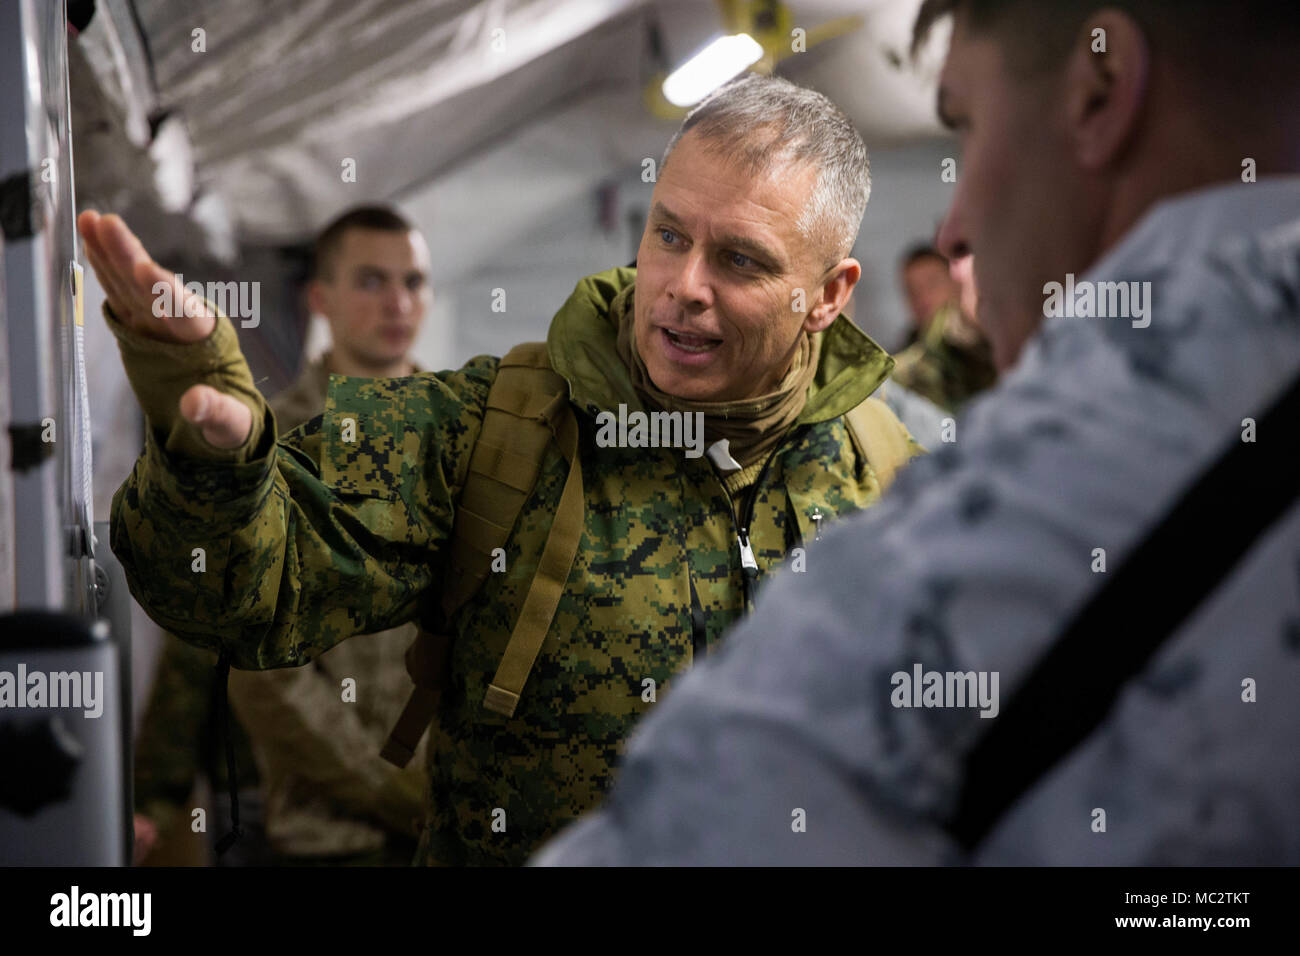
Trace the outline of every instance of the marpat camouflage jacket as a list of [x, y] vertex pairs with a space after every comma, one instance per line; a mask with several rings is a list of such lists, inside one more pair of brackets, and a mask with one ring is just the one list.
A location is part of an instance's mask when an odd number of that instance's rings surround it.
[[[274, 418], [255, 389], [227, 318], [205, 341], [185, 346], [154, 343], [124, 329], [110, 317], [133, 385], [150, 421], [145, 450], [112, 504], [112, 542], [137, 599], [159, 623], [195, 645], [226, 650], [235, 668], [298, 666], [341, 640], [413, 620], [442, 586], [456, 505], [499, 360], [480, 356], [458, 370], [394, 379], [332, 378], [325, 414], [275, 441]], [[553, 367], [568, 381], [579, 424], [586, 527], [563, 597], [513, 718], [481, 706], [552, 523], [568, 468], [554, 444], [507, 545], [507, 562], [456, 615], [450, 678], [430, 742], [431, 808], [418, 856], [423, 863], [518, 864], [551, 833], [599, 802], [633, 725], [745, 610], [734, 507], [708, 457], [686, 458], [681, 449], [597, 447], [595, 413], [644, 408], [617, 353], [608, 305], [636, 271], [617, 269], [583, 279], [552, 321], [547, 343]], [[842, 416], [888, 377], [893, 360], [842, 315], [823, 335], [819, 368], [801, 416], [771, 457], [753, 492], [750, 537], [760, 577], [817, 536], [818, 521], [867, 507], [880, 495], [876, 475], [853, 448]], [[236, 394], [255, 408], [255, 430], [243, 447], [227, 453], [212, 449], [175, 411], [179, 395], [197, 379]], [[814, 545], [801, 556], [808, 573], [818, 572]]]

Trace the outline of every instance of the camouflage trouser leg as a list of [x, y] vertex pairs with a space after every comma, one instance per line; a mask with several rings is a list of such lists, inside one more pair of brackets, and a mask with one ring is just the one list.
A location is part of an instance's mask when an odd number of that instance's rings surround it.
[[277, 866], [312, 867], [340, 866], [351, 867], [385, 867], [410, 866], [416, 849], [414, 841], [394, 837], [390, 837], [383, 847], [361, 853], [314, 857], [291, 856], [276, 854], [271, 864]]
[[437, 836], [433, 822], [427, 821], [421, 832], [411, 866], [434, 866], [447, 865], [445, 861], [439, 858], [436, 846], [437, 842]]

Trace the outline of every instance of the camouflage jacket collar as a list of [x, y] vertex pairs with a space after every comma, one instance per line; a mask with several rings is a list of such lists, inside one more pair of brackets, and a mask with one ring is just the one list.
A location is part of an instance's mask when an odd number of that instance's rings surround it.
[[[635, 282], [635, 268], [616, 268], [584, 278], [553, 319], [546, 342], [552, 367], [568, 381], [572, 402], [593, 414], [625, 404], [630, 411], [644, 406], [634, 387], [627, 369], [617, 354], [615, 325], [610, 316], [610, 304], [619, 293]], [[871, 395], [890, 374], [895, 360], [842, 313], [824, 333], [817, 372], [797, 424], [814, 424], [838, 418]]]

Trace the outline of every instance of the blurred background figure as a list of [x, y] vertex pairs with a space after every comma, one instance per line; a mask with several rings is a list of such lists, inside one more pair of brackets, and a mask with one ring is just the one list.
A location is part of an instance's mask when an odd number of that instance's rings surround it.
[[957, 304], [958, 288], [955, 277], [950, 274], [949, 261], [930, 244], [922, 244], [913, 247], [903, 256], [900, 271], [901, 282], [911, 324], [904, 347], [911, 346], [923, 338], [932, 321], [940, 310]]
[[[230, 671], [229, 694], [235, 716], [229, 719], [235, 750], [243, 837], [216, 861], [224, 865], [328, 863], [408, 865], [422, 816], [423, 759], [416, 759], [402, 771], [380, 759], [379, 752], [411, 689], [403, 658], [416, 633], [413, 624], [336, 647], [305, 667], [263, 672]], [[431, 302], [429, 255], [424, 239], [405, 217], [384, 206], [363, 206], [344, 212], [323, 230], [315, 246], [314, 275], [306, 290], [311, 309], [327, 321], [332, 343], [324, 355], [307, 364], [295, 383], [270, 401], [279, 431], [288, 431], [322, 413], [330, 375], [403, 376], [420, 370], [409, 354]], [[227, 718], [218, 705], [215, 655], [167, 637], [136, 751], [138, 857], [150, 863], [202, 865], [213, 858], [208, 844], [226, 832], [230, 813], [223, 731]], [[217, 809], [207, 821], [208, 842], [191, 836], [192, 810], [201, 802]], [[209, 799], [194, 790], [200, 775], [212, 792]]]
[[977, 297], [971, 255], [951, 261], [931, 246], [917, 246], [904, 257], [901, 268], [902, 280], [915, 332], [915, 341], [897, 355], [893, 380], [950, 413], [958, 412], [967, 401], [997, 381], [991, 349], [976, 321]]
[[[413, 686], [403, 660], [417, 630], [410, 624], [358, 640], [346, 641], [302, 667], [256, 672], [230, 671], [230, 703], [250, 734], [261, 774], [267, 836], [277, 864], [410, 865], [423, 816], [424, 742], [404, 770], [381, 759], [379, 753]], [[312, 311], [324, 316], [332, 334], [332, 348], [305, 368], [295, 385], [270, 401], [281, 434], [323, 413], [330, 373], [372, 377], [409, 375], [420, 370], [409, 354], [430, 305], [429, 252], [424, 239], [408, 220], [387, 207], [365, 206], [346, 211], [323, 230], [315, 248], [313, 278], [306, 289]]]

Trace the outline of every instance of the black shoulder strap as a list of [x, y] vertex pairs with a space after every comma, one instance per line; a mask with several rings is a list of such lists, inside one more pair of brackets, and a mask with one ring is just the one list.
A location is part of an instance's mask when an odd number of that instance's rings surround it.
[[1161, 647], [1231, 572], [1261, 535], [1300, 497], [1300, 456], [1295, 453], [1296, 424], [1300, 419], [1300, 379], [1295, 379], [1256, 424], [1260, 442], [1234, 441], [1229, 450], [1203, 475], [1108, 580], [1043, 657], [966, 760], [961, 797], [947, 830], [968, 850], [979, 844], [1008, 809], [1035, 783], [1104, 722], [1128, 680], [1140, 673]]

